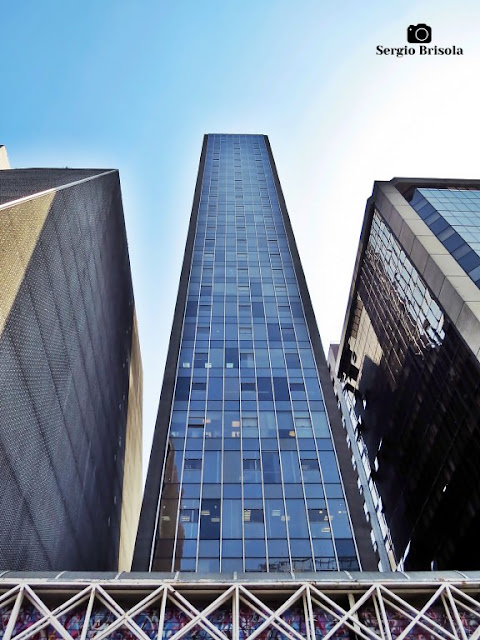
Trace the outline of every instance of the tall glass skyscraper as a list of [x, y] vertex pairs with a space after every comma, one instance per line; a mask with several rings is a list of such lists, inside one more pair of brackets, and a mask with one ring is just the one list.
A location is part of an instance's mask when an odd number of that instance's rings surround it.
[[205, 135], [197, 183], [137, 543], [133, 568], [146, 570], [215, 572], [250, 571], [306, 571], [369, 568], [377, 566], [333, 393], [307, 288], [269, 144], [265, 135]]

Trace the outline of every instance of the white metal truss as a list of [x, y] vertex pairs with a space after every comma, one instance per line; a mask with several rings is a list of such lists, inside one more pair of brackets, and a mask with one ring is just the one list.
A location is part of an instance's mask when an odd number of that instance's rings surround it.
[[211, 640], [395, 640], [480, 640], [480, 582], [458, 582], [440, 581], [425, 584], [405, 581], [386, 583], [378, 579], [371, 582], [354, 583], [342, 581], [328, 583], [308, 582], [218, 582], [200, 579], [196, 582], [154, 582], [153, 575], [151, 581], [130, 580], [94, 582], [34, 582], [20, 581], [16, 584], [0, 581], [0, 640], [7, 640], [161, 640], [165, 638], [172, 640], [206, 639]]

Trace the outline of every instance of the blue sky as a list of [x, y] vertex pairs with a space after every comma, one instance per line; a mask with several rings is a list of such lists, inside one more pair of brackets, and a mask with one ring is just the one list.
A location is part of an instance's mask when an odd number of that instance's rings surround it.
[[[0, 142], [7, 145], [11, 166], [100, 167], [120, 169], [144, 367], [144, 437], [145, 471], [157, 408], [203, 133], [210, 132], [267, 133], [271, 142], [325, 347], [340, 335], [365, 203], [375, 179], [389, 179], [395, 176], [480, 177], [478, 118], [480, 102], [480, 5], [479, 1], [348, 0], [338, 4], [321, 0], [203, 0], [163, 1], [87, 0], [79, 4], [69, 0], [0, 0], [2, 29]], [[404, 47], [408, 24], [428, 23], [433, 29], [433, 45], [463, 47], [464, 56], [412, 56], [399, 58], [376, 55], [376, 46]]]

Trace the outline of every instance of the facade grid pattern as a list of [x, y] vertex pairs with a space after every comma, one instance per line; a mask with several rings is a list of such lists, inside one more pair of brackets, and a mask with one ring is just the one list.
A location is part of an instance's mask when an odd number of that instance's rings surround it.
[[117, 171], [27, 169], [2, 171], [0, 181], [0, 232], [2, 289], [0, 295], [0, 469], [2, 521], [0, 528], [0, 566], [19, 570], [105, 570], [118, 568], [123, 488], [123, 468], [125, 457], [130, 366], [134, 302], [119, 180]]
[[206, 154], [171, 418], [152, 569], [212, 572], [225, 571], [252, 571], [329, 570], [358, 568], [358, 558], [315, 361], [264, 136], [209, 135]]
[[480, 288], [480, 191], [472, 189], [451, 189], [417, 188], [414, 193], [410, 203], [424, 221], [474, 282]]

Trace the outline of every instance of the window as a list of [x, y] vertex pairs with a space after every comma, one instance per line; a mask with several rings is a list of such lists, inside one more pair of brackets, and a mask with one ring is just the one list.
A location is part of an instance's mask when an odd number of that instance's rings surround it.
[[238, 349], [234, 348], [226, 348], [225, 351], [225, 367], [228, 368], [238, 368]]
[[186, 314], [185, 312], [186, 317], [192, 318], [196, 317], [197, 309], [197, 303], [193, 301], [188, 301], [187, 303], [186, 310]]
[[198, 456], [200, 455], [198, 452], [197, 457], [193, 457], [191, 451], [190, 457], [186, 457], [184, 461], [183, 479], [183, 483], [200, 483], [201, 477], [202, 459]]
[[212, 286], [208, 285], [203, 285], [202, 283], [200, 291], [200, 295], [202, 299], [206, 298], [210, 298], [212, 294]]
[[[204, 317], [209, 317], [211, 312], [211, 305], [205, 304], [200, 304], [199, 307], [199, 317], [206, 318]], [[208, 327], [206, 327], [207, 331], [206, 335], [208, 335]]]
[[194, 364], [194, 368], [208, 368], [208, 355], [209, 354], [201, 352], [203, 353], [196, 353], [195, 356]]
[[273, 400], [271, 381], [271, 378], [267, 377], [258, 377], [257, 380], [258, 397], [260, 401], [266, 401]]
[[285, 358], [288, 370], [289, 369], [299, 369], [300, 371], [300, 361], [299, 357], [297, 353], [285, 353]]
[[[255, 367], [254, 366], [254, 354], [249, 352], [241, 352], [240, 355], [240, 363], [242, 367], [251, 368]], [[255, 385], [253, 385], [253, 390], [255, 390]], [[242, 388], [243, 390], [243, 385]]]
[[203, 500], [200, 515], [200, 539], [204, 540], [213, 539], [220, 539], [220, 500]]
[[184, 466], [185, 470], [194, 470], [201, 469], [202, 462], [201, 459], [197, 458], [185, 458], [185, 461]]
[[188, 400], [190, 385], [190, 377], [179, 377], [176, 382], [175, 396], [175, 400], [181, 401], [184, 400]]
[[244, 483], [257, 483], [257, 484], [261, 482], [261, 469], [259, 455], [260, 455], [258, 451], [244, 451], [243, 468], [243, 479]]
[[286, 378], [274, 377], [273, 381], [274, 385], [275, 398], [277, 402], [280, 401], [287, 401], [290, 399], [288, 386]]
[[295, 342], [295, 334], [294, 330], [292, 326], [286, 326], [281, 328], [282, 337], [285, 342], [287, 342], [291, 341]]
[[247, 509], [247, 508], [243, 510], [243, 519], [245, 523], [254, 522], [259, 522], [263, 523], [263, 509]]
[[242, 417], [242, 434], [243, 438], [258, 438], [258, 421], [256, 417]]
[[170, 430], [170, 435], [173, 437], [180, 437], [185, 434], [186, 412], [174, 411], [172, 415]]
[[295, 421], [295, 426], [297, 437], [302, 438], [312, 438], [312, 429], [310, 417], [306, 415], [300, 415], [296, 414], [294, 419]]
[[301, 451], [301, 467], [303, 471], [316, 470], [320, 469], [319, 468], [318, 462], [315, 451]]
[[290, 388], [291, 396], [293, 400], [301, 400], [306, 399], [306, 395], [304, 385], [302, 382], [291, 382], [290, 384]]
[[274, 451], [263, 451], [262, 454], [264, 483], [279, 484], [281, 483], [281, 478], [279, 458], [278, 452]]

